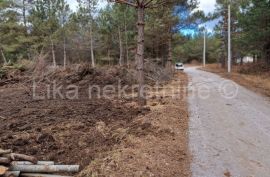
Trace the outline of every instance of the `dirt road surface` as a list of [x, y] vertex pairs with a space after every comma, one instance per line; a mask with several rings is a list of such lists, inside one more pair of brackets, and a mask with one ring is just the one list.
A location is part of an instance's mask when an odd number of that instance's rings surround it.
[[190, 133], [190, 150], [193, 156], [192, 169], [193, 177], [248, 177], [269, 177], [270, 173], [270, 105], [269, 98], [266, 98], [244, 88], [231, 81], [222, 78], [214, 74], [198, 70], [194, 68], [187, 68], [186, 71], [190, 78], [189, 89]]

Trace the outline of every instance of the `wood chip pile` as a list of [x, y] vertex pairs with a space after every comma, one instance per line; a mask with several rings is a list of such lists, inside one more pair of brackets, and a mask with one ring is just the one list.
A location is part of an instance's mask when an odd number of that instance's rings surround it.
[[52, 161], [38, 161], [35, 157], [22, 154], [17, 154], [12, 152], [12, 150], [6, 150], [0, 149], [0, 176], [7, 177], [65, 177], [58, 174], [65, 173], [63, 174], [71, 173], [75, 173], [79, 172], [79, 165], [57, 165]]

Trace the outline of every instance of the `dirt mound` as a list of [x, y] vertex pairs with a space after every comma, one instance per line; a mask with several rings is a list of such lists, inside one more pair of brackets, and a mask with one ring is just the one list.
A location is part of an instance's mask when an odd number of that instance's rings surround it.
[[[90, 64], [84, 64], [70, 65], [67, 69], [59, 68], [51, 68], [47, 66], [46, 71], [40, 70], [40, 72], [35, 70], [34, 71], [32, 66], [31, 69], [27, 68], [23, 65], [18, 64], [13, 66], [8, 66], [0, 69], [0, 86], [13, 87], [11, 86], [18, 83], [23, 84], [32, 84], [33, 79], [38, 82], [51, 83], [55, 81], [59, 84], [67, 85], [72, 84], [82, 87], [89, 87], [89, 85], [97, 85], [101, 86], [110, 85], [117, 85], [117, 84], [130, 86], [136, 84], [137, 84], [137, 75], [136, 69], [132, 68], [129, 69], [124, 67], [116, 66], [105, 66], [96, 68], [92, 68]], [[154, 85], [157, 82], [161, 82], [168, 81], [172, 78], [172, 74], [164, 69], [164, 68], [154, 63], [147, 61], [145, 64], [145, 80], [146, 84]]]
[[91, 85], [101, 85], [99, 86], [107, 85], [111, 85], [118, 84], [119, 81], [122, 85], [131, 85], [135, 83], [136, 81], [134, 77], [130, 74], [128, 70], [122, 67], [109, 67], [93, 68], [89, 65], [78, 65], [69, 68], [65, 70], [61, 69], [56, 70], [46, 76], [46, 80], [56, 80], [64, 84], [68, 84]]
[[0, 87], [3, 86], [7, 85], [11, 85], [16, 84], [20, 82], [24, 82], [30, 79], [29, 72], [25, 66], [20, 64], [9, 64], [11, 65], [7, 65], [0, 67]]

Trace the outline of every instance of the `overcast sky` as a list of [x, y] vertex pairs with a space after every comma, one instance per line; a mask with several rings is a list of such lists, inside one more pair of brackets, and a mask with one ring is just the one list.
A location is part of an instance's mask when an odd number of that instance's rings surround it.
[[199, 0], [200, 4], [199, 6], [200, 6], [199, 8], [205, 12], [207, 15], [209, 12], [213, 12], [213, 11], [215, 7], [216, 0]]
[[[198, 7], [206, 13], [213, 12], [215, 5], [216, 0], [199, 0], [200, 4], [200, 7]], [[73, 10], [75, 10], [77, 5], [77, 0], [67, 0], [67, 1], [70, 5]], [[101, 1], [100, 2], [100, 6], [103, 7], [105, 6], [106, 2], [105, 0]]]
[[[214, 11], [216, 0], [199, 0], [199, 1], [200, 2], [199, 9], [204, 11], [207, 14]], [[70, 5], [71, 9], [75, 11], [75, 10], [77, 6], [77, 0], [67, 0], [67, 1]], [[211, 31], [215, 25], [217, 23], [215, 22], [210, 22], [206, 24], [208, 29]], [[100, 0], [99, 7], [101, 8], [105, 6], [107, 1], [105, 0]]]

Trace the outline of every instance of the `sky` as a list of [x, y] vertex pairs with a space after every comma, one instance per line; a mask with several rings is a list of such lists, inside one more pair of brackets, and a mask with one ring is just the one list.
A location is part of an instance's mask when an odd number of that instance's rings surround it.
[[214, 8], [215, 8], [216, 0], [199, 0], [200, 3], [199, 8], [201, 10], [203, 10], [207, 15], [209, 12], [213, 12]]
[[[204, 11], [206, 14], [211, 13], [213, 12], [215, 8], [216, 0], [199, 0], [200, 2], [200, 4], [199, 9]], [[213, 29], [218, 22], [220, 20], [213, 20], [215, 21], [208, 22], [205, 24], [204, 24], [209, 32], [212, 32], [213, 30]]]
[[[216, 0], [199, 0], [199, 1], [200, 2], [199, 9], [204, 11], [206, 13], [213, 12], [213, 11], [215, 7]], [[77, 0], [67, 0], [67, 1], [70, 5], [73, 10], [75, 10], [77, 5]], [[106, 0], [101, 0], [99, 4], [100, 7], [104, 7], [106, 4]]]
[[[199, 9], [204, 11], [206, 14], [210, 13], [214, 11], [215, 7], [216, 0], [199, 0], [200, 4], [199, 5]], [[205, 24], [206, 28], [209, 30], [207, 31], [212, 31], [214, 27], [217, 22], [218, 21], [212, 21], [214, 22], [209, 22]], [[71, 9], [75, 11], [77, 6], [77, 0], [67, 0], [67, 1], [69, 4], [71, 8]], [[107, 0], [100, 0], [99, 4], [99, 8], [105, 7], [106, 6]]]

